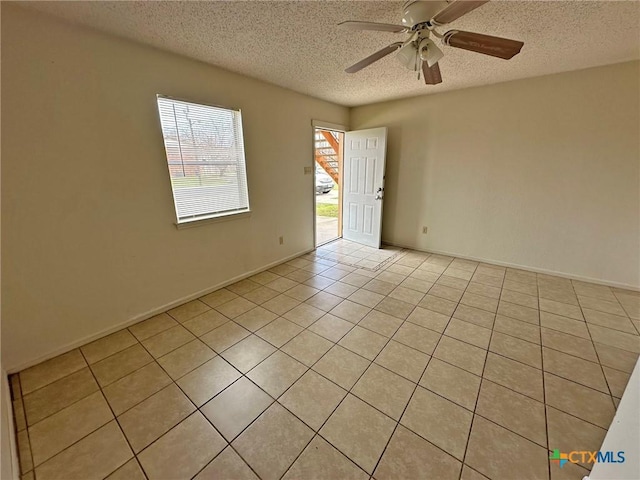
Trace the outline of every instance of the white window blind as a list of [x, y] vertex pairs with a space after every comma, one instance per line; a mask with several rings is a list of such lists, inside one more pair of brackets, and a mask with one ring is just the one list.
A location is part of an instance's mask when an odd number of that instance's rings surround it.
[[249, 204], [241, 116], [241, 112], [237, 110], [191, 103], [158, 95], [158, 106], [178, 224], [202, 219], [249, 212]]

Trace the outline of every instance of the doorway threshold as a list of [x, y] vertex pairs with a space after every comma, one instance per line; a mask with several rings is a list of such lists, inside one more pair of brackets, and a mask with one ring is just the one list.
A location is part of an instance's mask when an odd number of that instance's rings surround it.
[[335, 241], [340, 239], [339, 237], [335, 237], [333, 238], [325, 239], [320, 241], [318, 241], [322, 243], [317, 243], [316, 248], [317, 249]]

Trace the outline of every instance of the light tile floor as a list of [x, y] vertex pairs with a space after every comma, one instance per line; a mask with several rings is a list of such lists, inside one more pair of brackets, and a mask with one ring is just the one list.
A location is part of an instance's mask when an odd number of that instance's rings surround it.
[[340, 238], [334, 241], [319, 246], [314, 253], [315, 259], [322, 259], [342, 264], [369, 270], [378, 270], [394, 258], [402, 253], [403, 249], [395, 246], [384, 245], [379, 249], [374, 248]]
[[[326, 253], [357, 253], [347, 242], [336, 242], [324, 250], [300, 257], [12, 376], [12, 393], [23, 478], [62, 479], [302, 478], [449, 479], [581, 479], [589, 465], [566, 464], [562, 469], [548, 461], [549, 450], [598, 450], [640, 351], [640, 293], [420, 252], [402, 251], [376, 271], [346, 266], [327, 259]], [[380, 251], [371, 252], [372, 262], [380, 262]]]

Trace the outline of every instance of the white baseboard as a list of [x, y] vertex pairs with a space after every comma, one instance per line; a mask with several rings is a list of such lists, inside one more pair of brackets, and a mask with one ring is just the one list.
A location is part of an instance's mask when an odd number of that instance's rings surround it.
[[248, 272], [242, 274], [213, 286], [200, 291], [175, 300], [171, 302], [138, 315], [99, 332], [85, 337], [42, 355], [37, 358], [6, 369], [10, 373], [16, 373], [30, 367], [70, 351], [98, 339], [164, 312], [185, 303], [201, 297], [221, 288], [232, 284], [283, 263], [315, 250], [313, 249], [306, 249], [306, 250], [290, 255], [284, 258]]
[[[156, 315], [187, 302], [198, 298], [231, 284], [313, 251], [313, 248], [304, 250], [240, 275], [216, 285], [176, 300], [138, 315], [92, 335], [87, 336], [81, 339], [49, 352], [33, 360], [8, 368], [7, 373], [15, 373], [65, 353], [81, 346]], [[464, 255], [453, 252], [432, 249], [426, 250], [394, 242], [383, 241], [382, 244], [430, 253], [444, 255], [507, 267], [572, 279], [636, 291], [640, 291], [640, 287], [622, 283], [614, 282], [545, 269], [480, 257]]]
[[384, 244], [428, 253], [450, 256], [490, 264], [523, 270], [550, 275], [592, 283], [635, 291], [640, 291], [640, 286], [631, 285], [623, 283], [604, 280], [562, 272], [502, 261], [480, 257], [463, 255], [453, 252], [432, 249], [426, 250], [420, 249], [415, 247], [392, 242], [383, 241]]

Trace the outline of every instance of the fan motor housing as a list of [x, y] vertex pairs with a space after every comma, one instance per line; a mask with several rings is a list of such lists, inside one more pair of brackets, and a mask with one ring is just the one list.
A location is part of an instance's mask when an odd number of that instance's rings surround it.
[[446, 1], [406, 1], [403, 7], [402, 25], [406, 27], [411, 28], [416, 25], [424, 23], [430, 20], [439, 12], [447, 6], [448, 2]]

